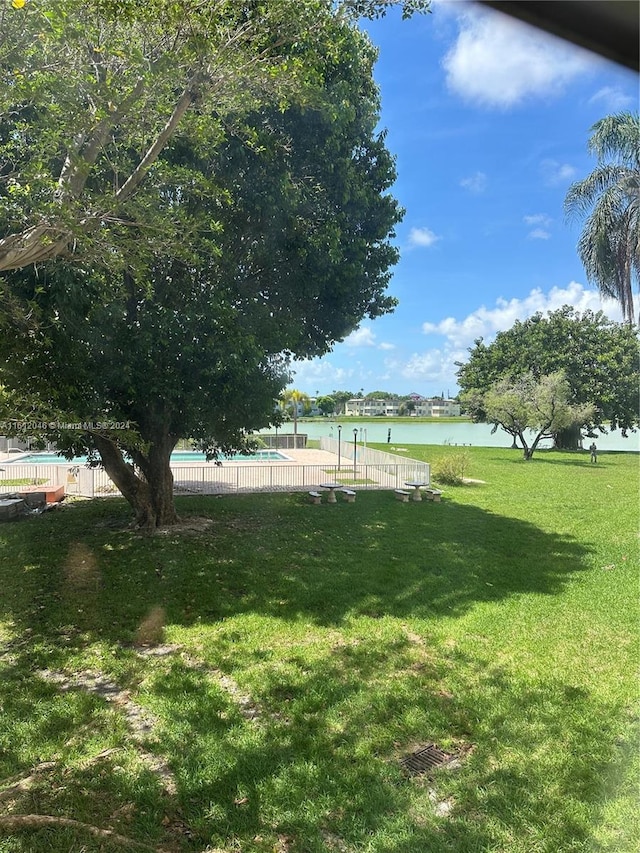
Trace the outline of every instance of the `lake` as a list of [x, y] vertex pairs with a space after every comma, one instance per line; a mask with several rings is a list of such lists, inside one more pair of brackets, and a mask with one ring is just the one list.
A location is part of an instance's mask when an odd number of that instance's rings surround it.
[[[390, 445], [418, 444], [496, 447], [511, 447], [512, 437], [500, 429], [492, 435], [492, 426], [487, 424], [475, 424], [465, 421], [458, 423], [411, 423], [387, 422], [383, 419], [350, 423], [348, 417], [339, 420], [329, 420], [322, 422], [298, 422], [298, 432], [306, 435], [311, 439], [318, 439], [324, 436], [338, 437], [338, 422], [342, 425], [342, 441], [353, 441], [353, 429], [357, 429], [357, 442], [387, 443], [388, 429], [391, 433]], [[614, 432], [598, 436], [595, 440], [599, 450], [631, 451], [640, 452], [640, 432], [630, 433], [628, 438], [624, 439], [618, 429]], [[293, 433], [293, 425], [289, 423], [278, 429], [278, 434]], [[539, 447], [552, 447], [552, 442], [548, 440], [540, 443]], [[585, 439], [584, 446], [588, 447], [593, 439]], [[275, 429], [268, 429], [264, 433], [274, 433]]]

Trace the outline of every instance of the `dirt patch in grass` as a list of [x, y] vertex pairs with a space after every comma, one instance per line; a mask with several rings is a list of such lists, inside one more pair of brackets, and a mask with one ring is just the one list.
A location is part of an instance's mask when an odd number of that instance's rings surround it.
[[158, 527], [154, 532], [154, 535], [163, 536], [179, 534], [201, 533], [207, 531], [214, 523], [214, 519], [207, 517], [195, 516], [181, 519], [175, 524], [171, 525]]
[[173, 797], [177, 792], [176, 783], [168, 763], [160, 756], [154, 754], [147, 749], [145, 741], [152, 734], [157, 722], [155, 716], [139, 706], [131, 699], [129, 691], [121, 689], [117, 684], [101, 673], [86, 671], [80, 671], [71, 675], [61, 672], [44, 669], [36, 673], [44, 680], [54, 684], [62, 691], [81, 690], [99, 697], [119, 708], [124, 715], [133, 740], [136, 745], [139, 756], [145, 763], [160, 779], [166, 793]]

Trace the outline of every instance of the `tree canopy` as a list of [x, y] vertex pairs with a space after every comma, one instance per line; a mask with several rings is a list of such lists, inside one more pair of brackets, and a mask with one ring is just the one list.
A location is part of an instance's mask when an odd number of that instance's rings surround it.
[[[568, 403], [577, 406], [593, 405], [592, 415], [582, 424], [589, 430], [621, 429], [624, 434], [639, 424], [638, 403], [638, 342], [632, 327], [608, 320], [602, 312], [595, 313], [588, 311], [581, 314], [569, 306], [543, 316], [540, 312], [525, 321], [517, 321], [511, 329], [499, 333], [493, 343], [485, 344], [482, 339], [477, 340], [466, 363], [458, 365], [458, 380], [466, 410], [476, 422], [491, 422], [486, 408], [484, 395], [496, 382], [516, 380], [530, 373], [534, 382], [562, 370], [570, 390]], [[577, 430], [553, 429], [557, 446], [576, 446], [579, 436]]]
[[323, 395], [316, 400], [316, 404], [318, 408], [323, 415], [330, 415], [334, 413], [336, 409], [336, 402], [335, 398], [331, 395]]
[[[500, 427], [520, 443], [525, 459], [531, 459], [541, 440], [547, 438], [552, 438], [560, 432], [573, 426], [580, 427], [593, 417], [593, 407], [570, 404], [571, 390], [562, 370], [536, 379], [531, 372], [514, 377], [504, 377], [495, 382], [483, 393], [472, 391], [464, 393], [463, 400], [471, 408], [483, 408], [487, 422], [494, 423], [494, 429]], [[533, 437], [529, 439], [529, 432], [533, 432]]]
[[187, 245], [193, 222], [170, 206], [156, 207], [157, 192], [150, 179], [163, 173], [159, 157], [174, 138], [200, 133], [208, 146], [233, 132], [252, 143], [243, 116], [267, 104], [283, 109], [291, 103], [310, 104], [322, 99], [322, 63], [333, 58], [325, 46], [340, 26], [359, 16], [377, 17], [394, 5], [401, 5], [405, 15], [428, 10], [427, 0], [345, 0], [340, 5], [327, 0], [269, 0], [268, 4], [249, 0], [203, 0], [197, 3], [176, 3], [171, 0], [73, 0], [31, 0], [25, 3], [3, 4], [0, 13], [0, 272], [63, 256], [116, 265], [140, 247], [140, 237], [132, 223], [176, 254]]
[[[92, 429], [51, 435], [65, 449], [98, 451], [109, 474], [133, 506], [140, 524], [150, 527], [175, 520], [168, 455], [180, 437], [194, 438], [207, 452], [246, 447], [248, 431], [267, 425], [274, 416], [274, 402], [287, 382], [289, 359], [319, 355], [350, 332], [362, 318], [390, 312], [396, 302], [384, 293], [398, 251], [389, 242], [402, 213], [388, 191], [395, 177], [393, 160], [376, 128], [379, 103], [372, 75], [375, 49], [347, 16], [335, 15], [330, 3], [286, 4], [275, 1], [272, 9], [303, 6], [312, 37], [289, 46], [293, 67], [305, 68], [298, 95], [291, 87], [283, 100], [277, 87], [268, 98], [240, 98], [244, 77], [236, 78], [237, 111], [230, 96], [223, 122], [211, 105], [193, 103], [178, 133], [167, 140], [128, 206], [118, 208], [118, 222], [100, 218], [100, 227], [86, 239], [102, 244], [103, 258], [57, 255], [55, 262], [17, 269], [4, 275], [0, 381], [11, 393], [22, 418], [31, 405], [63, 421], [96, 424], [129, 422], [127, 430]], [[136, 161], [135, 150], [111, 127], [103, 158], [82, 187], [81, 197], [101, 198]], [[222, 28], [227, 14], [235, 27], [240, 3], [199, 3], [211, 12], [207, 26]], [[150, 22], [150, 33], [131, 27], [127, 52], [141, 51], [156, 32]], [[62, 66], [55, 64], [50, 75], [62, 93]], [[72, 121], [70, 104], [60, 111], [67, 130]], [[55, 203], [55, 195], [45, 193], [42, 210]], [[105, 35], [102, 53], [117, 56]], [[85, 38], [70, 23], [70, 39]], [[163, 91], [169, 101], [176, 89], [168, 83]], [[237, 56], [228, 64], [230, 78], [235, 75]], [[162, 29], [163, 45], [171, 44], [170, 33]], [[248, 58], [262, 55], [259, 43]]]

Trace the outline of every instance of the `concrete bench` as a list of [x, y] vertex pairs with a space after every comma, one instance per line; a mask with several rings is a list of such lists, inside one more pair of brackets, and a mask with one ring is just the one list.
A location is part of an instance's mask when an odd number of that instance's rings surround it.
[[432, 500], [436, 502], [440, 502], [442, 493], [440, 490], [432, 488], [426, 488], [424, 491], [425, 495], [428, 500]]
[[309, 497], [312, 504], [320, 504], [322, 496], [320, 492], [314, 491], [309, 491]]
[[344, 495], [347, 502], [351, 503], [355, 502], [356, 496], [356, 492], [346, 488], [344, 488], [341, 490]]
[[394, 493], [396, 498], [397, 499], [403, 502], [408, 502], [410, 497], [410, 492], [400, 489], [396, 489]]
[[16, 518], [23, 513], [25, 502], [21, 498], [4, 498], [0, 500], [0, 520], [8, 520]]

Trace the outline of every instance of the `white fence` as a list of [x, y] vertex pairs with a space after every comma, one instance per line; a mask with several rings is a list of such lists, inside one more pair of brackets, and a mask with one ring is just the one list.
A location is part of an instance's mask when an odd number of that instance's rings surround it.
[[7, 484], [18, 480], [21, 485], [53, 485], [58, 486], [63, 484], [67, 485], [68, 479], [67, 466], [56, 464], [23, 464], [6, 462], [0, 462], [0, 494], [14, 492], [19, 486]]
[[[416, 474], [415, 479], [420, 479], [426, 482], [430, 482], [430, 471], [429, 464], [407, 459], [406, 457], [397, 455], [356, 444], [355, 449], [355, 455], [357, 463], [371, 465], [406, 465], [410, 463], [414, 467]], [[348, 430], [346, 430], [347, 436], [343, 436], [341, 440], [331, 437], [321, 437], [320, 446], [322, 450], [332, 453], [342, 462], [346, 459], [353, 463], [354, 453], [354, 441], [349, 441]]]
[[[380, 453], [381, 460], [361, 460], [358, 454], [356, 460], [342, 457], [341, 464], [309, 465], [293, 465], [280, 463], [238, 464], [172, 467], [175, 494], [212, 494], [242, 492], [294, 491], [315, 488], [326, 482], [342, 482], [357, 489], [386, 489], [399, 488], [408, 480], [430, 481], [428, 464]], [[20, 480], [26, 484], [65, 485], [66, 494], [93, 497], [117, 495], [118, 491], [104, 469], [65, 465], [0, 464], [0, 493], [10, 493], [19, 489], [19, 485], [10, 485], [6, 482]], [[366, 454], [375, 454], [380, 452], [367, 450]], [[389, 457], [402, 462], [388, 462]]]

